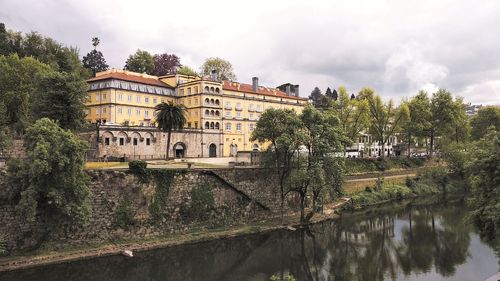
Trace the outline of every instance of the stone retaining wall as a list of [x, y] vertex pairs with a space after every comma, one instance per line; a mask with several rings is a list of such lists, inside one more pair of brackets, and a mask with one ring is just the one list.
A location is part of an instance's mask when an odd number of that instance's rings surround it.
[[[164, 204], [161, 219], [153, 221], [149, 209], [157, 187], [155, 183], [143, 184], [139, 183], [138, 178], [127, 171], [97, 170], [88, 172], [91, 178], [90, 191], [91, 189], [90, 201], [92, 213], [89, 221], [83, 225], [67, 225], [59, 233], [50, 233], [45, 243], [55, 248], [92, 242], [97, 243], [125, 239], [143, 239], [190, 231], [195, 228], [225, 226], [279, 215], [279, 189], [265, 169], [223, 169], [214, 171], [202, 170], [190, 170], [178, 171], [170, 185], [168, 198]], [[40, 226], [25, 222], [16, 212], [14, 199], [8, 197], [4, 171], [0, 176], [0, 233], [7, 237], [8, 250], [17, 250], [32, 247], [37, 239], [35, 234]], [[214, 206], [203, 221], [188, 217], [182, 212], [191, 202], [192, 190], [202, 186], [209, 187], [214, 200]], [[123, 228], [117, 226], [117, 207], [127, 201], [134, 211], [134, 224]]]

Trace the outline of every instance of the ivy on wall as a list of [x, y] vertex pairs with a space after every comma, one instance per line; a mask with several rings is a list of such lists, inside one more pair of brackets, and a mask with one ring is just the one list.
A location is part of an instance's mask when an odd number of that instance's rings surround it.
[[141, 183], [146, 184], [154, 183], [155, 192], [152, 198], [149, 206], [149, 210], [152, 220], [155, 221], [162, 219], [165, 205], [169, 195], [170, 188], [176, 175], [185, 173], [185, 170], [159, 169], [148, 169], [146, 161], [129, 161], [129, 171], [136, 176]]
[[184, 205], [181, 210], [182, 217], [187, 220], [188, 218], [192, 220], [198, 220], [200, 221], [208, 219], [210, 217], [210, 213], [214, 208], [215, 202], [211, 187], [206, 185], [194, 188], [191, 192], [191, 200], [190, 204]]

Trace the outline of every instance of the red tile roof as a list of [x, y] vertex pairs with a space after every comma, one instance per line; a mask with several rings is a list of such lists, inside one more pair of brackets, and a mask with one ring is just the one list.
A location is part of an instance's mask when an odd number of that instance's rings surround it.
[[172, 88], [172, 87], [156, 78], [144, 77], [124, 73], [116, 72], [110, 72], [112, 73], [107, 73], [87, 80], [87, 82], [97, 81], [111, 79], [115, 79], [144, 84], [168, 88]]
[[223, 84], [223, 89], [226, 90], [241, 92], [258, 94], [262, 95], [286, 98], [300, 100], [307, 100], [306, 98], [291, 96], [289, 96], [284, 92], [278, 89], [271, 88], [260, 86], [258, 87], [258, 91], [256, 92], [253, 91], [253, 86], [249, 84], [237, 83], [239, 82], [224, 81]]

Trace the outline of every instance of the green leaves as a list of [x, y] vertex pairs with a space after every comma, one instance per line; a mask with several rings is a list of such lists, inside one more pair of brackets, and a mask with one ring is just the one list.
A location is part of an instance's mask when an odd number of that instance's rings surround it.
[[25, 150], [27, 155], [26, 159], [9, 164], [9, 184], [17, 188], [20, 196], [17, 208], [25, 217], [29, 221], [41, 221], [52, 227], [71, 221], [79, 221], [84, 220], [88, 217], [90, 210], [87, 202], [89, 193], [88, 186], [88, 178], [83, 172], [85, 157], [85, 151], [88, 145], [70, 132], [63, 129], [55, 122], [47, 118], [43, 118], [27, 129], [25, 136]]
[[235, 81], [236, 79], [232, 65], [229, 61], [217, 57], [213, 57], [205, 60], [203, 64], [200, 69], [200, 74], [203, 76], [207, 76], [211, 75], [212, 71], [215, 71], [219, 80], [224, 80]]
[[155, 67], [154, 62], [153, 56], [148, 52], [147, 51], [138, 49], [135, 53], [129, 56], [125, 64], [124, 69], [127, 70], [135, 72], [144, 73], [152, 75]]

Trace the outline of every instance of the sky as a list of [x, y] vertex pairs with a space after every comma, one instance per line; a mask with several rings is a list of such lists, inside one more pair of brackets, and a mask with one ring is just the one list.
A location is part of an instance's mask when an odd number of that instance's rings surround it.
[[258, 76], [261, 85], [275, 87], [288, 82], [300, 85], [300, 96], [307, 97], [316, 85], [322, 90], [344, 86], [353, 94], [365, 87], [372, 88], [385, 99], [403, 100], [423, 90], [433, 93], [439, 88], [444, 88], [474, 104], [500, 104], [500, 1], [478, 0], [473, 1], [407, 0], [338, 1], [292, 0], [281, 1], [195, 0], [186, 1], [154, 0], [131, 1], [127, 0], [0, 0], [0, 20], [10, 29], [24, 32], [37, 31], [67, 45], [79, 47], [81, 57], [91, 50], [91, 37], [98, 36], [101, 41], [99, 47], [111, 67], [122, 69], [127, 58], [139, 48], [154, 53], [173, 53], [181, 57], [181, 63], [197, 70], [207, 57], [221, 57], [232, 62], [238, 82], [251, 83], [251, 77]]

